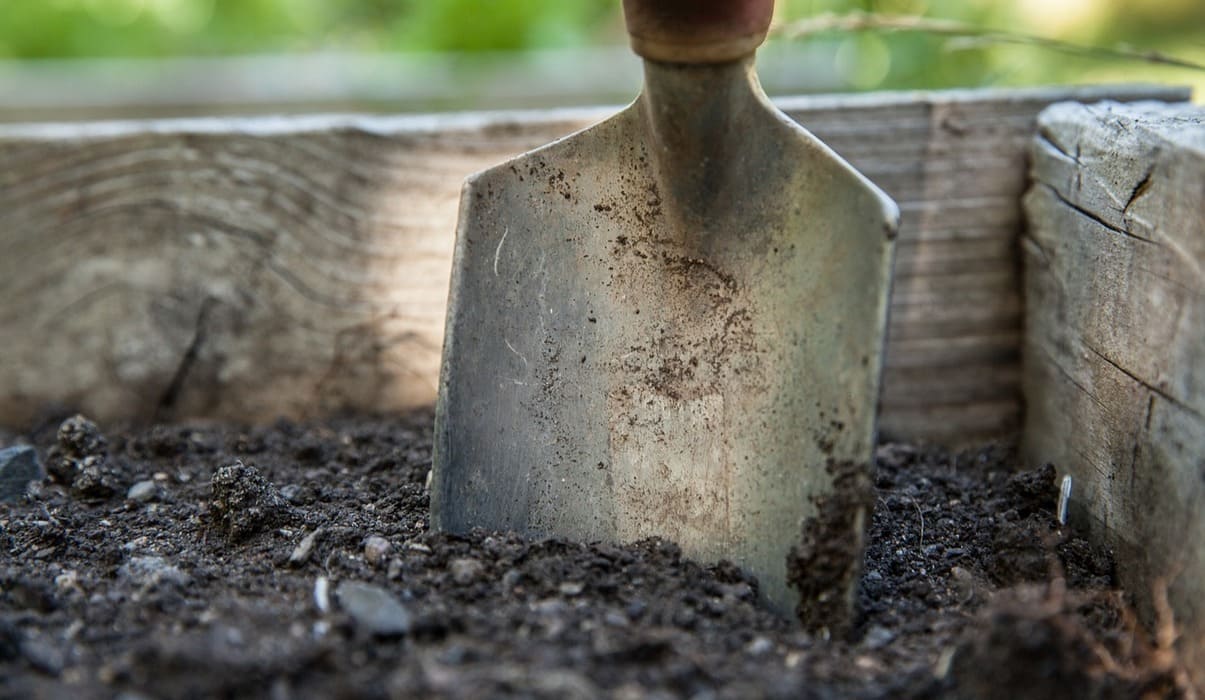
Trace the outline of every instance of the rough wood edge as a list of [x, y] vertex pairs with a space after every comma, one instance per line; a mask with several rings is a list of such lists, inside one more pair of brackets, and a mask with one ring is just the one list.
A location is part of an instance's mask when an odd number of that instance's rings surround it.
[[1051, 461], [1075, 480], [1074, 519], [1116, 550], [1120, 582], [1135, 595], [1154, 625], [1154, 597], [1168, 593], [1178, 634], [1178, 650], [1199, 691], [1205, 691], [1205, 381], [1205, 228], [1200, 209], [1205, 199], [1205, 110], [1188, 106], [1067, 103], [1052, 106], [1042, 114], [1033, 147], [1034, 185], [1025, 198], [1030, 230], [1024, 241], [1027, 313], [1023, 384], [1028, 405], [1024, 451], [1031, 461]]

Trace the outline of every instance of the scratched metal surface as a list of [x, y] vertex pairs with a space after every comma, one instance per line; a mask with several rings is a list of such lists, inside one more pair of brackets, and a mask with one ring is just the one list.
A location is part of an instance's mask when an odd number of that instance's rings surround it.
[[455, 254], [437, 421], [432, 505], [434, 526], [453, 531], [479, 526], [588, 540], [630, 541], [656, 535], [671, 538], [699, 560], [730, 559], [759, 576], [766, 601], [785, 612], [795, 602], [785, 583], [785, 559], [801, 525], [830, 487], [829, 462], [870, 461], [897, 212], [887, 197], [765, 99], [748, 62], [688, 68], [648, 63], [646, 90], [633, 105], [601, 124], [469, 178], [463, 194]]

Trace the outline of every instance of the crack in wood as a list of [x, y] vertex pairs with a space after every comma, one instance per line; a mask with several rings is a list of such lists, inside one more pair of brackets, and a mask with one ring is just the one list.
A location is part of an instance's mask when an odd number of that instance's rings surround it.
[[1061, 146], [1054, 138], [1047, 128], [1040, 127], [1035, 138], [1042, 145], [1062, 156], [1066, 159], [1079, 165], [1079, 156], [1078, 152], [1073, 155]]
[[1109, 223], [1098, 215], [1086, 209], [1067, 198], [1056, 187], [1040, 181], [1037, 185], [1050, 191], [1057, 200], [1073, 210], [1110, 231], [1128, 238], [1159, 246], [1159, 242], [1133, 233]]
[[171, 380], [156, 404], [154, 412], [155, 420], [163, 420], [175, 407], [189, 374], [199, 357], [201, 349], [207, 339], [211, 313], [218, 303], [218, 298], [208, 295], [202, 300], [194, 327], [194, 333], [179, 362]]
[[1205, 415], [1161, 388], [1143, 379], [1107, 356], [1102, 352], [1085, 341], [1081, 341], [1083, 346], [1105, 362], [1150, 391], [1172, 404], [1198, 418], [1205, 420]]
[[1152, 184], [1152, 180], [1154, 165], [1148, 168], [1143, 176], [1133, 189], [1122, 211], [1122, 216], [1128, 219], [1130, 209], [1136, 201], [1145, 195], [1149, 190]]

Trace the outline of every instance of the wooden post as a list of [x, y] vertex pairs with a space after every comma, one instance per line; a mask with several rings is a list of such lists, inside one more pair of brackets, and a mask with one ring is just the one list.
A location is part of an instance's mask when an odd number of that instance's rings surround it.
[[[458, 196], [464, 176], [601, 119], [612, 110], [593, 110], [374, 118], [218, 119], [0, 127], [0, 425], [21, 426], [52, 407], [80, 408], [99, 420], [200, 417], [248, 420], [312, 416], [339, 410], [392, 411], [432, 402], [435, 392]], [[880, 428], [893, 437], [962, 442], [1019, 428], [1021, 311], [1018, 242], [1028, 146], [1038, 111], [1058, 100], [1186, 99], [1183, 89], [1143, 86], [896, 93], [781, 99], [778, 104], [898, 200], [902, 215], [882, 398]]]
[[1121, 582], [1153, 613], [1166, 585], [1185, 661], [1205, 689], [1205, 109], [1184, 105], [1102, 103], [1093, 105], [1059, 104], [1042, 113], [1034, 149], [1033, 184], [1025, 200], [1030, 229], [1025, 239], [1026, 341], [1024, 355], [1024, 383], [1027, 408], [1025, 450], [1031, 462], [1048, 461], [1073, 478], [1072, 514], [1115, 548]]

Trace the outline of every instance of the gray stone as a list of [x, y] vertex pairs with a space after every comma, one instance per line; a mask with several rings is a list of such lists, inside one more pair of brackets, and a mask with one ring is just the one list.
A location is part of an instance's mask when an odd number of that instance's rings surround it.
[[168, 583], [180, 586], [186, 586], [190, 581], [190, 577], [164, 558], [159, 556], [141, 556], [131, 558], [119, 568], [118, 575], [136, 585], [141, 586], [154, 586], [163, 583]]
[[136, 483], [130, 487], [127, 493], [127, 499], [133, 501], [145, 503], [154, 500], [158, 497], [158, 486], [154, 480], [144, 480]]
[[522, 579], [522, 573], [517, 569], [509, 569], [503, 576], [501, 582], [502, 588], [504, 592], [510, 592], [519, 584]]
[[875, 650], [884, 648], [895, 639], [895, 633], [879, 625], [873, 625], [866, 633], [863, 642], [869, 649]]
[[280, 492], [281, 496], [291, 503], [297, 505], [302, 505], [305, 499], [302, 486], [295, 484], [288, 484], [280, 487]]
[[350, 615], [358, 626], [378, 636], [397, 636], [406, 634], [411, 629], [411, 616], [407, 608], [391, 594], [379, 586], [355, 581], [344, 581], [336, 588], [335, 595], [341, 608]]
[[629, 621], [626, 615], [617, 610], [608, 610], [604, 616], [604, 622], [608, 625], [615, 627], [629, 627]]
[[452, 560], [449, 564], [449, 569], [455, 582], [460, 585], [465, 585], [471, 582], [484, 572], [484, 567], [482, 563], [476, 559], [470, 558], [460, 558]]
[[545, 599], [540, 601], [530, 604], [530, 609], [537, 614], [544, 616], [556, 617], [564, 615], [568, 611], [569, 607], [563, 600], [557, 599]]
[[63, 650], [54, 645], [50, 640], [38, 638], [27, 638], [21, 645], [21, 653], [32, 667], [45, 674], [56, 677], [62, 674], [66, 664], [66, 656]]
[[364, 544], [364, 557], [369, 564], [375, 567], [380, 566], [385, 560], [392, 548], [391, 543], [386, 539], [380, 536], [374, 535], [367, 538]]
[[774, 643], [766, 637], [762, 636], [757, 636], [746, 645], [745, 650], [747, 654], [757, 657], [762, 656], [774, 650]]
[[25, 494], [30, 481], [42, 480], [44, 474], [35, 449], [28, 446], [14, 446], [0, 450], [0, 501], [17, 500]]

